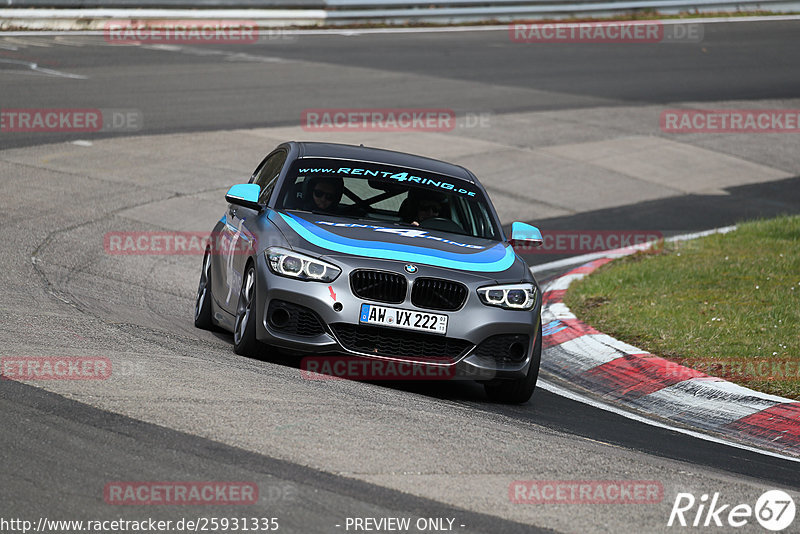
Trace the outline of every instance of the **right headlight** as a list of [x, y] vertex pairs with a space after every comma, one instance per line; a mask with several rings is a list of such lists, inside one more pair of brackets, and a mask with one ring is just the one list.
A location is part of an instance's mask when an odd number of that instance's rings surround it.
[[500, 307], [505, 309], [522, 310], [530, 310], [535, 305], [536, 299], [536, 286], [531, 283], [522, 283], [518, 284], [507, 284], [482, 287], [477, 290], [481, 302], [486, 305]]
[[273, 247], [266, 250], [265, 254], [270, 270], [277, 275], [308, 281], [332, 282], [341, 274], [341, 269], [330, 263], [302, 254], [279, 247]]

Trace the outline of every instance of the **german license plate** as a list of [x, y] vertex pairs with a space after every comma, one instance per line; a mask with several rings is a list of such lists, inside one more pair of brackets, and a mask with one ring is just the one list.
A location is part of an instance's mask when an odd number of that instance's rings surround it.
[[448, 316], [446, 315], [393, 308], [368, 304], [362, 304], [359, 322], [365, 324], [372, 324], [403, 329], [421, 331], [439, 334], [446, 334], [447, 328]]

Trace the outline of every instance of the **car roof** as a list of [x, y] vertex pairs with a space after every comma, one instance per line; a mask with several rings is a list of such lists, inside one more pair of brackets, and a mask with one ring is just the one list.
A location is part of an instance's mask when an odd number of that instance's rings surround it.
[[370, 147], [332, 143], [310, 142], [295, 142], [299, 150], [298, 158], [316, 157], [325, 158], [337, 158], [377, 163], [382, 163], [415, 169], [430, 171], [437, 174], [445, 175], [472, 183], [478, 182], [473, 174], [463, 167], [439, 160], [406, 153]]

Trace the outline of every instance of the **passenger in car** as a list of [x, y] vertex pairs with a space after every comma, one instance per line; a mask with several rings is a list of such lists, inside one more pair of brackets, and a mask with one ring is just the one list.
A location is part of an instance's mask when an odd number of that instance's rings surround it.
[[425, 194], [421, 192], [410, 191], [407, 197], [400, 206], [399, 213], [403, 221], [414, 226], [419, 226], [421, 222], [427, 219], [442, 217], [444, 197], [434, 194]]

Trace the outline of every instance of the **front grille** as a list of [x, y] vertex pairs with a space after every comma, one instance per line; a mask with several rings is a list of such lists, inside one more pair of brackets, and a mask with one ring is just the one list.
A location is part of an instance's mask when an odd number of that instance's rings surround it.
[[358, 270], [351, 273], [350, 278], [351, 288], [354, 295], [363, 299], [391, 303], [400, 303], [404, 301], [407, 293], [407, 283], [406, 278], [402, 275], [383, 271], [363, 270]]
[[305, 337], [314, 337], [324, 333], [324, 328], [318, 315], [310, 309], [293, 303], [276, 299], [271, 301], [267, 313], [267, 319], [271, 327], [276, 330], [283, 332]]
[[411, 302], [416, 306], [422, 308], [450, 311], [458, 310], [464, 303], [467, 297], [467, 288], [461, 283], [446, 280], [431, 278], [417, 278], [414, 282], [412, 289]]
[[478, 345], [473, 354], [484, 360], [495, 362], [500, 365], [520, 364], [525, 360], [529, 346], [529, 336], [523, 335], [504, 334], [502, 335], [495, 335], [486, 339]]
[[336, 323], [330, 325], [341, 344], [347, 349], [352, 351], [380, 356], [415, 359], [424, 358], [439, 358], [455, 360], [472, 347], [472, 343], [465, 340], [449, 338], [443, 336], [407, 331], [397, 331], [393, 329], [359, 324]]

